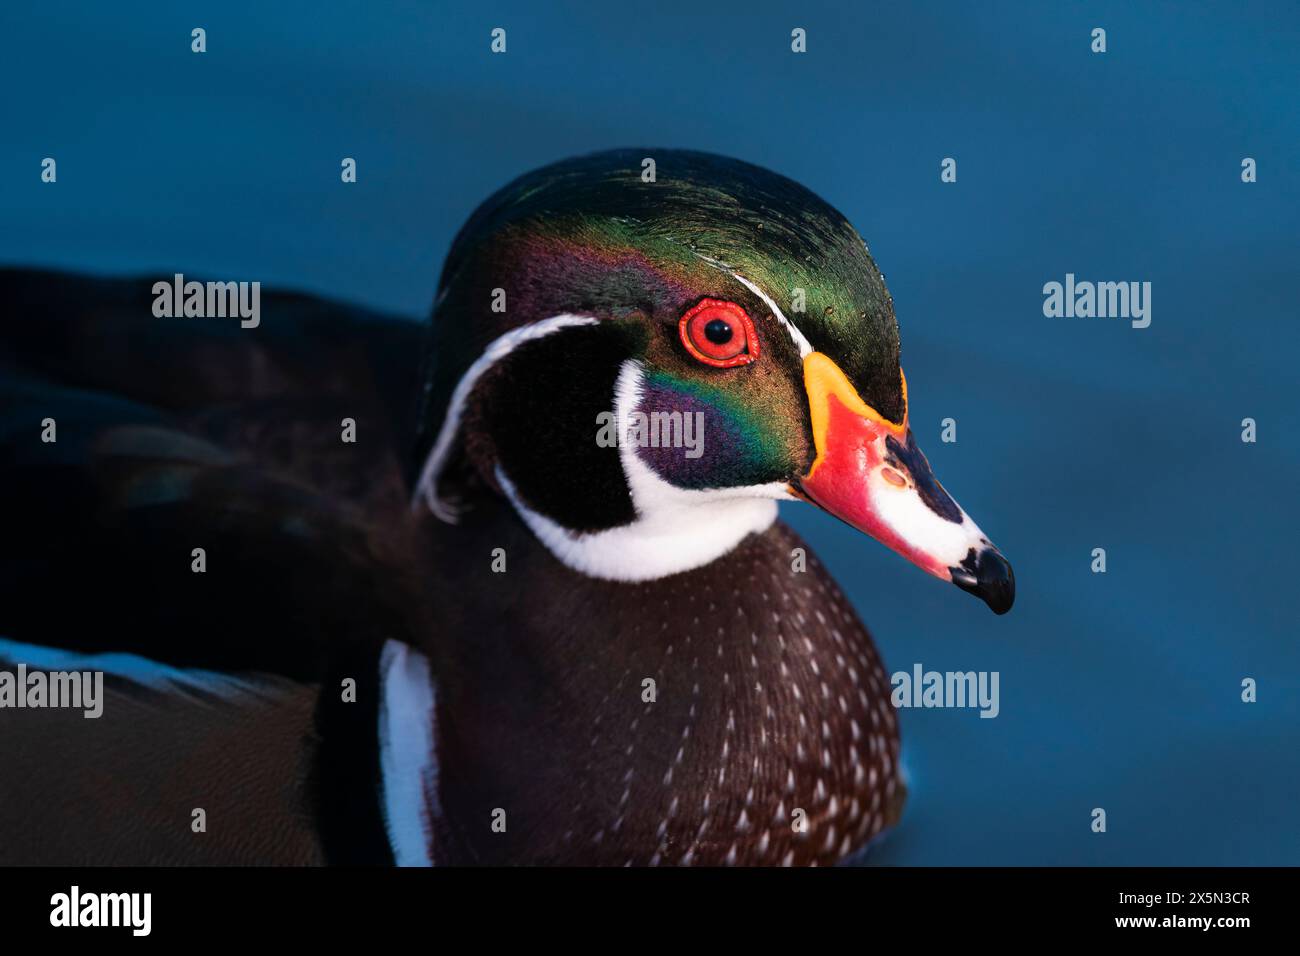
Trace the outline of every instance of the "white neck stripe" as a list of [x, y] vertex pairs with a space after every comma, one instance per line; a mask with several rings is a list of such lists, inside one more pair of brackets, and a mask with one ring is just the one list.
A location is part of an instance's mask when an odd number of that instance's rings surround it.
[[430, 866], [434, 863], [431, 831], [433, 821], [440, 811], [438, 796], [438, 769], [435, 738], [436, 698], [427, 659], [405, 643], [388, 639], [382, 649], [380, 663], [379, 739], [384, 822], [397, 866]]

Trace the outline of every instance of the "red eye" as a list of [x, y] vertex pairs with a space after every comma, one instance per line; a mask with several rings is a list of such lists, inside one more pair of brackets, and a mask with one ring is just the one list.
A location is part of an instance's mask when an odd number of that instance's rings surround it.
[[679, 320], [679, 331], [682, 342], [691, 355], [703, 363], [716, 367], [726, 368], [744, 365], [756, 360], [759, 355], [759, 342], [752, 322], [742, 307], [732, 302], [706, 298], [687, 311]]

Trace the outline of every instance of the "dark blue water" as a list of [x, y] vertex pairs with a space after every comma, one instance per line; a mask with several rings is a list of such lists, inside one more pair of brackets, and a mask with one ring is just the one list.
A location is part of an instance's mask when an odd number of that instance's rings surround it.
[[[1015, 563], [1020, 599], [1005, 619], [807, 506], [786, 512], [843, 582], [893, 669], [998, 670], [1002, 713], [990, 721], [957, 709], [902, 712], [912, 796], [904, 824], [876, 857], [888, 863], [1300, 863], [1300, 650], [1296, 641], [1300, 466], [1296, 281], [1300, 252], [1300, 13], [1294, 4], [1172, 5], [840, 5], [737, 3], [716, 14], [700, 4], [496, 4], [489, 15], [432, 4], [204, 4], [4, 4], [0, 17], [0, 260], [121, 273], [173, 269], [292, 285], [419, 316], [427, 311], [438, 267], [455, 229], [482, 198], [515, 174], [563, 156], [619, 145], [679, 146], [725, 152], [792, 175], [841, 208], [867, 238], [896, 298], [915, 429], [941, 480]], [[1044, 318], [1041, 286], [1070, 272], [1082, 279], [1152, 282], [1152, 325], [1140, 331], [1121, 320]], [[341, 157], [358, 158], [359, 183], [339, 184]], [[507, 55], [489, 54], [489, 30], [507, 28]], [[58, 159], [58, 184], [38, 182], [43, 157]], [[789, 53], [792, 27], [808, 30], [808, 54]], [[192, 27], [207, 28], [209, 53], [190, 53]], [[1107, 28], [1108, 53], [1090, 53], [1090, 30]], [[941, 158], [957, 158], [958, 182], [940, 183]], [[1240, 442], [1242, 418], [1257, 419], [1259, 442]], [[1244, 156], [1258, 160], [1258, 183], [1240, 182]], [[938, 441], [944, 417], [957, 419], [957, 443]], [[1240, 702], [1244, 677], [1258, 681], [1258, 703]], [[1092, 808], [1107, 810], [1107, 833], [1090, 832]], [[1089, 571], [1095, 547], [1107, 549], [1107, 574]]]

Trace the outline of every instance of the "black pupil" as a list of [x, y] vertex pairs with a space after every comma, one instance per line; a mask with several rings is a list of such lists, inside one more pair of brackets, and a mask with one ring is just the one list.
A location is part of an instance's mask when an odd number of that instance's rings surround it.
[[733, 330], [729, 323], [721, 319], [713, 319], [708, 322], [704, 329], [705, 337], [711, 342], [717, 345], [724, 345], [733, 338]]

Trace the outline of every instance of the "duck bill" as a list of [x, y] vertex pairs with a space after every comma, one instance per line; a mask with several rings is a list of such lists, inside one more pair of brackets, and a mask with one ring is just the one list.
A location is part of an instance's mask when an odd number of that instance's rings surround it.
[[[1010, 610], [1014, 599], [1014, 575], [1008, 562], [937, 481], [907, 425], [906, 412], [901, 423], [890, 422], [865, 403], [837, 365], [824, 354], [813, 352], [804, 359], [804, 375], [817, 454], [810, 471], [796, 482], [794, 490], [823, 509], [881, 542], [929, 573], [981, 598], [998, 615]], [[903, 380], [903, 400], [906, 409], [906, 384]]]

